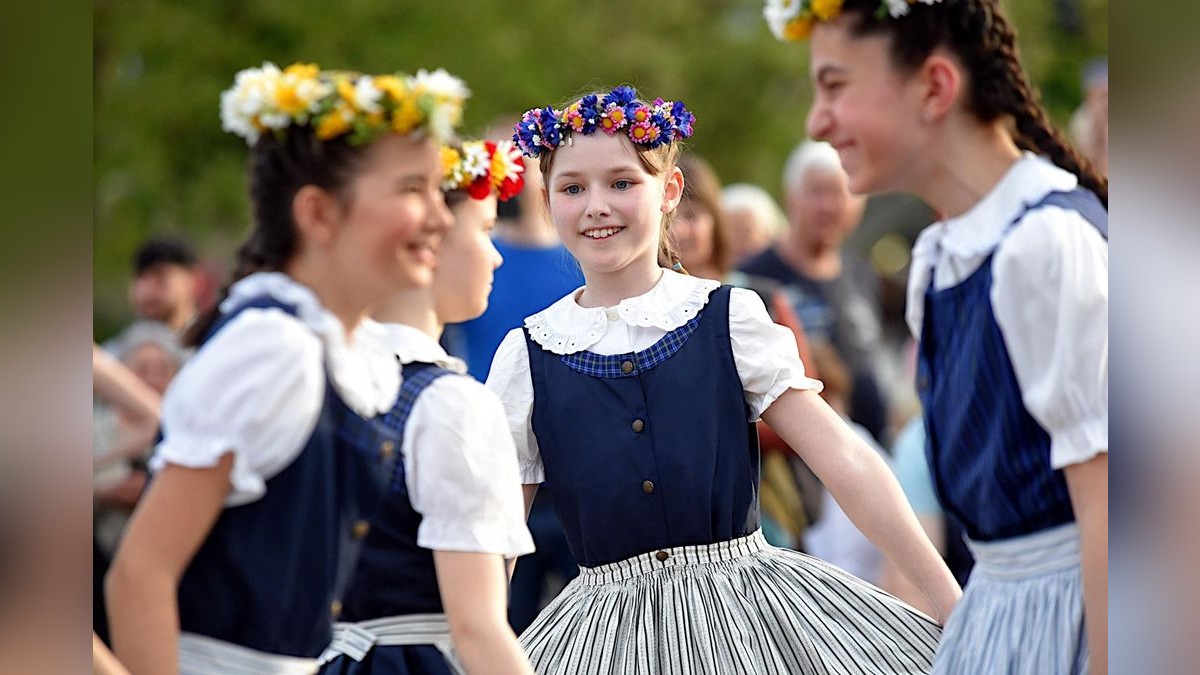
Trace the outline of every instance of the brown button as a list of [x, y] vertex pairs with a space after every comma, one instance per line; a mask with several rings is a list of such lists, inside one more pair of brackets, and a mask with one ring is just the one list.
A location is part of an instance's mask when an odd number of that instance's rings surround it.
[[656, 560], [661, 561], [665, 561], [671, 556], [668, 552], [664, 550], [660, 550], [655, 553]]
[[632, 372], [634, 368], [634, 364], [630, 361], [624, 361], [621, 365], [621, 369], [623, 373], [628, 374]]
[[648, 480], [645, 480], [642, 485], [642, 488], [645, 494], [651, 494], [655, 488], [654, 483]]
[[352, 534], [355, 539], [363, 539], [368, 533], [370, 528], [369, 523], [365, 520], [358, 520], [352, 524]]
[[336, 599], [332, 601], [330, 608], [331, 616], [335, 619], [339, 618], [343, 608], [342, 602]]
[[395, 451], [395, 442], [391, 440], [386, 440], [381, 443], [379, 450], [381, 457], [386, 460], [391, 458]]
[[639, 419], [635, 419], [631, 425], [633, 432], [639, 433], [643, 431], [645, 425], [643, 420]]

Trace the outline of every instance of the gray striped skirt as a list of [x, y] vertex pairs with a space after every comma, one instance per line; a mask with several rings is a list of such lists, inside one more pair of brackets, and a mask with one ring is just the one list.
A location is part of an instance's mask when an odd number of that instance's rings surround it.
[[1084, 627], [1079, 528], [1073, 523], [1023, 537], [993, 542], [967, 542], [976, 560], [962, 599], [949, 618], [932, 672], [940, 675], [978, 674], [1033, 675], [1082, 675], [1087, 672], [1088, 652]]
[[820, 559], [768, 545], [759, 530], [747, 537], [709, 545], [675, 547], [583, 570], [520, 637], [536, 671], [542, 675], [608, 674], [669, 675], [746, 673], [792, 675], [807, 673], [824, 675], [928, 673], [941, 630], [933, 620], [882, 591]]

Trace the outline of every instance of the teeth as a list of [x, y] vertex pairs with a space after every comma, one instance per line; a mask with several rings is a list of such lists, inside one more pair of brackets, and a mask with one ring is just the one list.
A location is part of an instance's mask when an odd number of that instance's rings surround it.
[[614, 234], [620, 230], [620, 228], [603, 228], [599, 229], [589, 230], [583, 233], [584, 235], [594, 239], [598, 239], [605, 238]]

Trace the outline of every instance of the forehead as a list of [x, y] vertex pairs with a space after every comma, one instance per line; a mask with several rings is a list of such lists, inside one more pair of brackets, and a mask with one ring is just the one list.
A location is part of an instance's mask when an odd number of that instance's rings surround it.
[[440, 159], [437, 144], [425, 137], [416, 135], [387, 134], [372, 143], [368, 153], [367, 169], [424, 170], [440, 169]]
[[856, 36], [851, 33], [848, 16], [842, 16], [835, 20], [827, 22], [818, 22], [814, 28], [810, 40], [810, 72], [814, 79], [818, 79], [825, 73], [860, 72], [874, 70], [888, 65], [888, 37], [884, 34]]
[[588, 135], [578, 134], [572, 135], [570, 143], [562, 145], [556, 150], [552, 170], [553, 174], [605, 172], [615, 170], [627, 170], [645, 171], [632, 143], [620, 133], [612, 135], [602, 132]]

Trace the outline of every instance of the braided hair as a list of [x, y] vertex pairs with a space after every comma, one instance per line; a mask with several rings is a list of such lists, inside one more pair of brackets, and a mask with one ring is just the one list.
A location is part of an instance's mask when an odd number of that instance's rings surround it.
[[939, 46], [948, 49], [960, 59], [969, 74], [968, 109], [984, 122], [993, 122], [1006, 117], [1011, 118], [1015, 126], [1017, 147], [1046, 156], [1056, 165], [1075, 174], [1083, 186], [1094, 192], [1107, 207], [1109, 183], [1051, 122], [1019, 59], [1015, 29], [1001, 11], [998, 0], [947, 0], [931, 5], [920, 3], [911, 4], [909, 14], [899, 19], [878, 15], [879, 0], [845, 0], [843, 11], [853, 16], [850, 30], [853, 35], [891, 34], [890, 51], [894, 63], [905, 70], [916, 70]]

